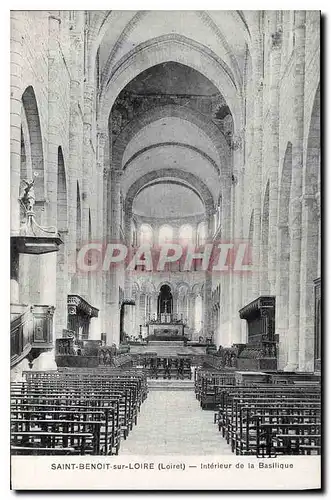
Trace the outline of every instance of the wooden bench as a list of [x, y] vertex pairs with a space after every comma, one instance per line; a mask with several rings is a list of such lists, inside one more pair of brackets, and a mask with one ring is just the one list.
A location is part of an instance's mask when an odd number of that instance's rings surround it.
[[126, 371], [119, 369], [83, 369], [78, 371], [67, 370], [52, 372], [25, 372], [26, 382], [11, 383], [11, 440], [14, 454], [34, 454], [56, 454], [55, 450], [62, 454], [119, 454], [121, 437], [125, 439], [130, 431], [137, 422], [137, 418], [142, 402], [146, 399], [148, 391], [146, 373], [140, 370], [131, 369]]

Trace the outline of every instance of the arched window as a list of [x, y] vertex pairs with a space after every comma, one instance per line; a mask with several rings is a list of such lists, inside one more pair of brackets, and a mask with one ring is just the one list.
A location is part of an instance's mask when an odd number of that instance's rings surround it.
[[144, 225], [141, 225], [139, 234], [140, 236], [139, 241], [140, 239], [140, 245], [148, 244], [152, 244], [153, 242], [153, 232], [152, 227], [146, 224], [142, 224]]
[[172, 242], [173, 236], [173, 231], [172, 227], [168, 225], [163, 225], [159, 230], [159, 244], [168, 243]]

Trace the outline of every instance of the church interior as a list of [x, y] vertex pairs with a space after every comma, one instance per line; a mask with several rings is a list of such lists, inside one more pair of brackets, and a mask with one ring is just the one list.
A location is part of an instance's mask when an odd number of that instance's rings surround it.
[[[229, 454], [264, 456], [321, 454], [321, 337], [320, 12], [308, 11], [67, 11], [11, 11], [11, 20], [11, 418], [11, 452], [16, 455]], [[231, 249], [222, 264], [204, 265], [210, 248]], [[162, 254], [164, 266], [155, 262]]]

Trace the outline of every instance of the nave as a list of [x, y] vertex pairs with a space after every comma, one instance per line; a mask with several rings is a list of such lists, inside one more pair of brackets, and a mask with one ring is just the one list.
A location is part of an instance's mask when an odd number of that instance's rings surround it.
[[106, 367], [94, 369], [67, 369], [51, 372], [25, 372], [26, 381], [11, 383], [11, 452], [16, 455], [218, 455], [230, 454], [270, 457], [281, 455], [319, 455], [321, 451], [321, 406], [320, 377], [310, 374], [286, 374], [279, 372], [246, 372], [200, 368], [195, 371], [194, 390], [192, 382], [185, 380], [171, 380], [157, 381], [147, 378], [147, 371], [132, 368], [124, 370]]
[[213, 412], [206, 412], [202, 411], [194, 395], [192, 382], [191, 390], [162, 390], [149, 392], [148, 399], [142, 408], [139, 420], [139, 425], [135, 427], [121, 449], [121, 453], [127, 455], [138, 455], [142, 453], [148, 455], [220, 455], [231, 454], [230, 446], [221, 437], [213, 423], [214, 417]]

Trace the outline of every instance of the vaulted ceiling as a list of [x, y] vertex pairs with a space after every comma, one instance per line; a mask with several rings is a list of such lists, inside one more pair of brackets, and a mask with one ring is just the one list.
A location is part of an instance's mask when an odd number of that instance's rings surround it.
[[229, 11], [101, 11], [94, 17], [99, 43], [98, 47], [100, 126], [105, 122], [103, 117], [109, 108], [108, 122], [111, 168], [122, 170], [121, 189], [123, 196], [134, 193], [133, 209], [141, 215], [160, 217], [200, 214], [206, 208], [201, 200], [209, 199], [214, 206], [232, 171], [232, 141], [235, 128], [241, 127], [242, 87], [250, 43], [249, 12]]

